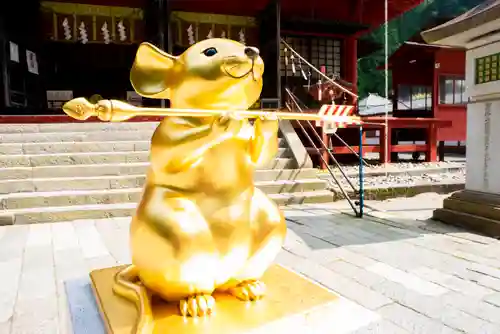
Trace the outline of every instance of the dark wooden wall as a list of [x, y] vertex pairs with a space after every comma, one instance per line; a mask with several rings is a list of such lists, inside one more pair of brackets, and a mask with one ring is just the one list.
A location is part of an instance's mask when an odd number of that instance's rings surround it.
[[261, 56], [266, 66], [263, 77], [264, 84], [261, 96], [261, 99], [275, 99], [278, 103], [277, 107], [279, 108], [281, 103], [281, 86], [280, 63], [280, 45], [281, 41], [280, 26], [280, 0], [271, 0], [267, 7], [263, 11], [258, 18], [259, 24], [259, 32], [260, 36], [259, 40]]
[[[36, 53], [39, 67], [39, 71], [42, 71], [40, 60], [40, 38], [39, 1], [35, 0], [27, 0], [23, 1], [2, 1], [0, 5], [0, 54], [1, 86], [0, 93], [1, 97], [0, 102], [0, 114], [19, 113], [24, 113], [38, 109], [44, 104], [44, 94], [43, 83], [40, 76], [29, 72], [28, 71], [26, 56], [26, 49]], [[9, 42], [13, 42], [18, 45], [19, 51], [19, 62], [14, 62], [10, 60]]]

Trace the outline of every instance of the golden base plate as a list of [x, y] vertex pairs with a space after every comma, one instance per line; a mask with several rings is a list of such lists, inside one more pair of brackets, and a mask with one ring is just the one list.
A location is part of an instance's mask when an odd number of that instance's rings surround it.
[[[230, 295], [222, 294], [215, 294], [216, 304], [215, 313], [208, 317], [202, 318], [185, 318], [180, 315], [177, 304], [156, 300], [153, 305], [155, 324], [154, 334], [184, 333], [222, 334], [263, 333], [321, 333], [320, 327], [332, 328], [332, 323], [328, 324], [328, 317], [338, 306], [339, 296], [312, 281], [279, 265], [272, 265], [262, 279], [267, 284], [267, 294], [263, 299], [257, 302], [243, 302]], [[138, 317], [134, 304], [114, 294], [112, 290], [115, 274], [123, 267], [113, 267], [90, 272], [91, 280], [103, 320], [110, 334], [130, 334]]]

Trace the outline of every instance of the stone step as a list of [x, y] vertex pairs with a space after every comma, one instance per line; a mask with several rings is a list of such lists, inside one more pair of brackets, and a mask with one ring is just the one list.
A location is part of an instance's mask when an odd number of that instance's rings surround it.
[[[24, 192], [42, 192], [72, 190], [87, 190], [110, 189], [133, 188], [139, 188], [143, 186], [145, 181], [145, 174], [115, 175], [108, 175], [102, 174], [101, 165], [93, 165], [93, 172], [101, 176], [92, 175], [80, 176], [79, 169], [72, 171], [71, 175], [63, 175], [63, 173], [57, 173], [58, 168], [50, 167], [45, 169], [43, 175], [48, 174], [47, 177], [37, 177], [33, 178], [28, 175], [24, 178], [4, 180], [0, 180], [0, 194], [4, 194]], [[258, 170], [255, 173], [255, 181], [258, 182], [284, 180], [291, 180], [316, 178], [316, 168], [296, 170], [292, 169]], [[30, 169], [35, 172], [40, 167]], [[68, 166], [68, 170], [75, 166]], [[55, 173], [49, 173], [50, 169]], [[84, 171], [86, 167], [82, 166]]]
[[500, 211], [498, 207], [491, 205], [487, 203], [476, 203], [467, 201], [463, 201], [455, 198], [450, 197], [445, 199], [443, 203], [443, 207], [450, 210], [464, 212], [475, 216], [479, 216], [498, 221], [500, 221]]
[[[0, 143], [4, 144], [9, 143], [19, 143], [23, 144], [28, 143], [49, 143], [98, 142], [132, 141], [150, 141], [153, 133], [153, 131], [138, 130], [124, 130], [122, 131], [97, 131], [75, 132], [54, 132], [22, 133], [0, 133]], [[284, 144], [284, 140], [280, 140], [279, 144], [282, 148]]]
[[73, 132], [106, 131], [127, 131], [131, 130], [140, 131], [154, 131], [160, 122], [120, 122], [114, 123], [108, 122], [72, 122], [70, 123], [50, 123], [28, 124], [20, 123], [22, 124], [0, 124], [0, 134], [41, 133]]
[[333, 201], [333, 195], [331, 191], [327, 190], [315, 190], [317, 191], [302, 192], [292, 193], [274, 194], [270, 194], [269, 197], [273, 199], [277, 204], [282, 206], [298, 204], [315, 203], [328, 203]]
[[[68, 153], [40, 154], [34, 154], [0, 155], [0, 168], [17, 167], [29, 167], [50, 166], [59, 165], [57, 166], [78, 165], [83, 164], [87, 165], [92, 164], [130, 163], [137, 162], [149, 162], [149, 151], [135, 151], [133, 152], [90, 152]], [[269, 163], [266, 167], [271, 168], [292, 168], [294, 162], [292, 158], [286, 158], [278, 157]]]
[[[79, 205], [122, 203], [132, 202], [136, 203], [140, 200], [142, 192], [142, 188], [123, 188], [119, 189], [85, 190], [71, 190], [48, 192], [32, 192], [12, 193], [4, 195], [0, 195], [0, 210], [7, 210], [24, 209], [36, 207], [49, 207]], [[291, 180], [255, 182], [257, 187], [267, 194], [299, 193], [325, 189], [325, 181], [317, 179], [307, 179], [303, 180]]]
[[10, 143], [0, 144], [0, 155], [34, 154], [74, 153], [91, 152], [121, 152], [144, 151], [148, 151], [150, 147], [150, 142], [146, 140], [140, 141], [118, 141], [84, 142], [58, 142], [36, 143]]
[[497, 238], [500, 237], [500, 221], [493, 219], [463, 212], [447, 209], [440, 208], [434, 211], [432, 219], [444, 222], [448, 222], [453, 225], [484, 234], [488, 236]]
[[34, 178], [73, 177], [92, 177], [126, 175], [138, 175], [145, 174], [149, 166], [149, 162], [138, 162], [134, 163], [101, 164], [83, 165], [75, 165], [61, 166], [57, 165], [51, 166], [27, 167], [22, 167], [0, 168], [0, 180], [9, 180]]
[[[134, 141], [118, 141], [74, 142], [63, 142], [19, 143], [0, 143], [0, 155], [36, 154], [72, 153], [95, 152], [123, 152], [144, 151], [148, 151], [150, 147], [150, 141], [146, 140], [138, 140]], [[286, 149], [286, 144], [283, 138], [279, 138], [279, 143], [280, 149]]]
[[[5, 210], [0, 213], [0, 222], [7, 224], [20, 224], [45, 223], [63, 221], [69, 221], [81, 219], [98, 219], [114, 217], [125, 217], [133, 215], [136, 209], [137, 204], [132, 202], [126, 203], [100, 204], [63, 206], [49, 207], [41, 207], [13, 210]], [[314, 191], [310, 192], [279, 194], [272, 194], [268, 196], [279, 205], [287, 205], [305, 203], [311, 203], [328, 202], [332, 200], [332, 193], [328, 191]]]
[[103, 142], [110, 141], [139, 141], [150, 140], [152, 136], [153, 131], [143, 131], [131, 130], [129, 131], [107, 131], [85, 132], [61, 132], [39, 133], [16, 133], [0, 134], [0, 143], [43, 143], [66, 142], [94, 142], [99, 141]]

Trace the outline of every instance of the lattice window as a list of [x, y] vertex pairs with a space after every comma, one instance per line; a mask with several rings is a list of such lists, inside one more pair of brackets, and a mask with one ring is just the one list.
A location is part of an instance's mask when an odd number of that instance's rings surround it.
[[327, 76], [335, 75], [341, 75], [341, 40], [336, 40], [321, 38], [316, 38], [311, 41], [312, 46], [311, 51], [311, 63], [319, 69], [323, 66], [325, 66]]
[[476, 59], [475, 70], [475, 84], [481, 84], [500, 80], [500, 53], [495, 54], [479, 58]]
[[[285, 37], [285, 41], [296, 51], [300, 54], [313, 65], [319, 69], [323, 66], [325, 66], [326, 74], [330, 76], [334, 74], [338, 75], [342, 75], [342, 45], [341, 40], [324, 38], [306, 37]], [[299, 77], [302, 76], [300, 71], [298, 58], [295, 57], [295, 62], [296, 71], [294, 75], [290, 60], [290, 51], [287, 52], [288, 60], [288, 65], [286, 65], [285, 58], [284, 46], [282, 43], [280, 48], [281, 70], [281, 76]], [[302, 67], [307, 74], [309, 70], [307, 65], [302, 64]], [[311, 70], [312, 78], [318, 78], [318, 74]]]

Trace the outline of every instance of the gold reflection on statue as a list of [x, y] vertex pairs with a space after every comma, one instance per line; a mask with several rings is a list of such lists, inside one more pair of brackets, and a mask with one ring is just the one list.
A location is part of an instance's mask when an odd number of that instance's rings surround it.
[[[214, 292], [227, 292], [244, 301], [252, 301], [261, 298], [265, 292], [265, 285], [259, 280], [280, 250], [286, 233], [284, 217], [276, 205], [261, 191], [254, 186], [253, 178], [256, 167], [264, 165], [275, 157], [278, 147], [278, 118], [272, 113], [263, 113], [252, 126], [247, 119], [239, 116], [237, 111], [248, 109], [259, 97], [262, 87], [263, 62], [257, 49], [226, 39], [208, 39], [194, 45], [178, 57], [172, 56], [147, 43], [140, 45], [131, 73], [131, 82], [138, 94], [150, 98], [170, 99], [173, 108], [188, 109], [223, 110], [221, 115], [202, 117], [169, 116], [163, 119], [153, 135], [151, 142], [150, 166], [142, 198], [131, 224], [130, 237], [132, 264], [118, 273], [115, 278], [114, 293], [136, 303], [139, 315], [136, 333], [151, 333], [153, 324], [151, 300], [153, 294], [169, 302], [178, 302], [182, 315], [206, 316], [215, 310]], [[122, 121], [137, 115], [137, 109], [123, 102], [113, 101], [101, 101], [91, 108], [80, 99], [75, 99], [65, 106], [64, 111], [75, 118], [84, 119], [93, 113], [103, 120]]]

